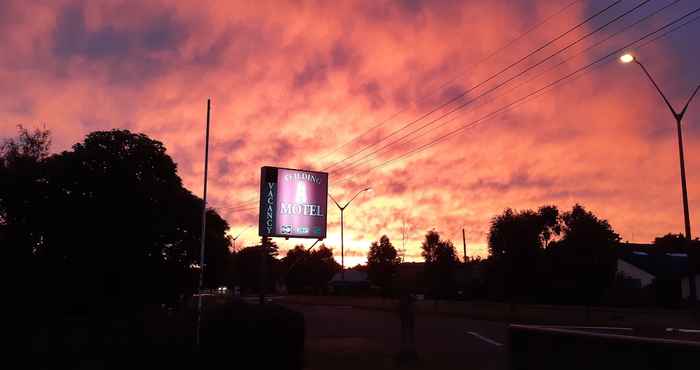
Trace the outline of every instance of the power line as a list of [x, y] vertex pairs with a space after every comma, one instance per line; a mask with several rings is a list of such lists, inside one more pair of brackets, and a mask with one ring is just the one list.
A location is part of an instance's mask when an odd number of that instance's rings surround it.
[[650, 2], [652, 0], [645, 0], [634, 7], [584, 35], [545, 58], [514, 75], [502, 82], [480, 94], [474, 98], [465, 102], [427, 123], [413, 130], [399, 138], [363, 156], [347, 165], [341, 167], [341, 169], [346, 171], [351, 168], [357, 167], [359, 162], [399, 142], [409, 136], [424, 129], [425, 128], [434, 124], [443, 118], [457, 111], [462, 109], [473, 102], [502, 87], [517, 78], [523, 75], [553, 58], [557, 55], [567, 50], [580, 42], [633, 12]]
[[[541, 72], [531, 77], [515, 86], [509, 91], [507, 91], [502, 94], [497, 95], [497, 97], [508, 95], [517, 90], [526, 84], [540, 78], [549, 72], [574, 59], [585, 52], [590, 50], [625, 32], [635, 26], [647, 20], [673, 5], [677, 4], [681, 0], [676, 0], [662, 7], [627, 26], [589, 46], [557, 64], [544, 71]], [[434, 130], [440, 128], [452, 122], [459, 117], [454, 116], [453, 117], [441, 123], [432, 129]], [[423, 133], [400, 144], [411, 143], [426, 135]], [[367, 163], [372, 159], [362, 162]]]
[[[401, 159], [425, 150], [467, 129], [475, 126], [496, 116], [497, 115], [542, 95], [544, 91], [577, 74], [595, 66], [601, 62], [621, 52], [639, 42], [650, 37], [663, 30], [700, 11], [700, 7], [696, 9], [637, 39], [574, 71], [548, 84], [543, 87], [520, 98], [474, 121], [468, 123], [437, 138], [412, 150], [363, 171], [365, 173], [370, 171], [387, 165]], [[644, 46], [681, 28], [688, 24], [698, 20], [700, 17], [696, 17], [674, 28], [644, 44]], [[346, 181], [353, 176], [347, 176], [336, 182], [336, 184]]]
[[[574, 57], [581, 54], [581, 53], [594, 47], [606, 41], [620, 33], [627, 30], [643, 21], [665, 9], [672, 5], [676, 4], [680, 0], [677, 0], [657, 10], [645, 17], [637, 21], [612, 35], [611, 35], [604, 39], [595, 43], [595, 44], [590, 46], [576, 54]], [[378, 166], [373, 167], [367, 170], [368, 171], [382, 166], [394, 161], [412, 154], [413, 153], [404, 153], [406, 154], [399, 156], [401, 157], [394, 158]], [[641, 3], [631, 10], [621, 16], [618, 17], [612, 21], [608, 22], [608, 24], [613, 22], [637, 8], [647, 3], [647, 1]], [[247, 204], [257, 201], [255, 199], [251, 199], [250, 201], [243, 202], [236, 206], [232, 207], [226, 207], [231, 208], [242, 207]], [[255, 209], [258, 207], [251, 207], [249, 208], [243, 208], [235, 211], [245, 211]], [[554, 67], [555, 68], [566, 62], [566, 61], [560, 63]], [[534, 77], [539, 77], [543, 75], [543, 73], [541, 73]], [[337, 182], [342, 182], [346, 180], [345, 178]], [[572, 57], [566, 60], [568, 61], [574, 58]], [[438, 141], [442, 141], [441, 138], [438, 138]], [[553, 68], [550, 68], [547, 72], [552, 70]], [[521, 86], [524, 84], [520, 84], [516, 88]], [[532, 65], [528, 70], [532, 69]], [[411, 139], [413, 140], [418, 139], [417, 138]], [[616, 5], [615, 3], [610, 6]], [[649, 42], [653, 42], [655, 39]], [[525, 82], [531, 81], [531, 79]], [[454, 118], [448, 121], [452, 121]], [[439, 126], [442, 127], [444, 124]], [[607, 9], [606, 7], [603, 11]], [[601, 26], [598, 30], [602, 28]], [[570, 32], [570, 30], [566, 32]], [[691, 22], [686, 22], [689, 23]], [[537, 63], [540, 64], [542, 63]]]
[[[559, 15], [581, 0], [574, 0], [563, 7], [554, 13], [546, 17], [535, 25], [492, 52], [470, 67], [476, 68], [501, 52], [509, 48], [516, 43], [548, 22], [555, 17]], [[326, 154], [321, 156], [320, 160], [327, 158], [336, 153], [350, 144], [355, 142], [373, 130], [382, 126], [396, 117], [400, 114], [409, 109], [406, 107], [397, 111], [389, 117], [377, 123], [357, 136], [332, 150]], [[443, 90], [461, 77], [466, 70], [466, 68], [452, 78], [440, 85], [437, 89], [430, 93], [421, 96], [416, 99], [415, 103], [421, 102], [427, 98], [433, 96], [438, 92]]]
[[413, 125], [426, 117], [439, 110], [460, 99], [470, 92], [502, 74], [545, 48], [569, 34], [613, 7], [619, 4], [622, 0], [617, 0], [601, 10], [595, 13], [573, 27], [542, 45], [533, 51], [517, 60], [498, 72], [492, 75], [485, 80], [466, 90], [412, 121], [379, 140], [375, 143], [369, 145], [341, 160], [323, 168], [322, 170], [325, 171], [359, 154], [389, 138], [401, 131]]
[[[447, 139], [454, 134], [474, 126], [487, 120], [492, 118], [499, 113], [512, 108], [517, 105], [521, 105], [527, 101], [540, 96], [542, 91], [553, 86], [566, 79], [586, 69], [591, 67], [613, 55], [618, 54], [625, 49], [646, 38], [695, 13], [700, 11], [700, 7], [656, 30], [636, 40], [577, 70], [523, 97], [477, 120], [473, 121], [434, 140], [399, 156], [363, 171], [367, 172], [384, 166], [395, 161], [409, 156], [424, 150], [438, 143]], [[699, 19], [700, 17], [696, 17], [647, 42], [639, 47], [643, 47]], [[352, 176], [347, 176], [336, 183], [344, 182]]]
[[[516, 65], [567, 35], [621, 2], [623, 0], [617, 0], [601, 10], [597, 12], [553, 39], [545, 43], [535, 50], [524, 56], [504, 69], [485, 80], [446, 102], [396, 131], [381, 139], [376, 143], [370, 145], [342, 160], [322, 169], [324, 171], [356, 155], [390, 137], [402, 130], [450, 104], [492, 79]], [[580, 0], [576, 0], [568, 4], [563, 8], [554, 14], [550, 16], [538, 25], [530, 29], [507, 45], [494, 52], [478, 63], [483, 63], [501, 50], [505, 48], [548, 21], [552, 18], [559, 15]], [[253, 197], [249, 200], [245, 201], [234, 207], [243, 206], [257, 201]]]
[[[676, 0], [628, 25], [614, 33], [581, 50], [563, 61], [540, 73], [535, 75], [515, 86], [510, 90], [496, 96], [497, 97], [501, 97], [510, 94], [524, 85], [532, 81], [541, 77], [547, 73], [570, 61], [578, 56], [591, 49], [598, 46], [616, 36], [649, 19], [662, 11], [679, 2], [681, 0]], [[422, 133], [409, 140], [404, 141], [405, 138], [427, 126], [425, 125], [417, 130], [415, 130], [409, 134], [394, 142], [391, 145], [408, 143], [413, 142], [417, 139], [424, 136], [429, 133]], [[454, 116], [449, 119], [440, 123], [435, 127], [433, 127], [433, 131], [446, 125], [458, 118], [458, 116]], [[373, 159], [368, 159], [354, 166], [349, 166], [349, 168], [355, 167], [369, 162]], [[385, 148], [381, 148], [374, 153], [377, 153]]]

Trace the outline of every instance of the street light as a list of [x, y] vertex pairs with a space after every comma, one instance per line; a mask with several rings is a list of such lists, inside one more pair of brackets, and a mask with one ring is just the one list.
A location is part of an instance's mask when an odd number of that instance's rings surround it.
[[688, 99], [682, 110], [678, 113], [672, 106], [655, 81], [641, 62], [631, 54], [628, 53], [621, 56], [620, 59], [625, 64], [633, 62], [640, 66], [643, 71], [647, 76], [653, 85], [659, 93], [670, 110], [676, 121], [678, 141], [681, 178], [682, 195], [684, 211], [685, 231], [686, 240], [692, 240], [691, 233], [686, 181], [684, 155], [681, 123], [684, 116], [690, 103], [700, 88], [699, 84]]
[[[688, 99], [681, 111], [677, 112], [670, 103], [657, 84], [645, 67], [636, 57], [628, 53], [620, 56], [620, 61], [626, 64], [633, 62], [640, 66], [643, 71], [661, 96], [674, 117], [676, 121], [678, 142], [681, 180], [683, 206], [684, 210], [685, 235], [688, 243], [692, 241], [686, 182], [684, 155], [681, 124], [690, 102], [693, 99], [700, 88], [700, 85], [697, 86]], [[691, 275], [689, 279], [690, 285], [690, 300], [695, 303], [696, 300], [695, 287], [694, 280]], [[690, 252], [689, 257], [695, 254]]]
[[362, 193], [366, 191], [372, 191], [372, 187], [368, 187], [363, 189], [358, 192], [346, 203], [342, 207], [329, 192], [329, 196], [340, 210], [341, 228], [341, 280], [345, 281], [344, 280], [344, 239], [343, 230], [344, 226], [343, 217], [343, 213], [346, 207], [358, 196]]
[[246, 231], [251, 227], [253, 226], [251, 225], [249, 225], [249, 226], [242, 230], [238, 235], [233, 238], [233, 251], [235, 252], [236, 249], [235, 248], [236, 240]]

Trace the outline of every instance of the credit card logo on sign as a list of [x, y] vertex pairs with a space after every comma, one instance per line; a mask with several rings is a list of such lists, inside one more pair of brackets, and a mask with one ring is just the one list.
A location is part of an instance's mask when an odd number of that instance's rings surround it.
[[281, 233], [284, 234], [290, 234], [292, 231], [292, 226], [290, 225], [282, 225], [280, 228]]
[[299, 234], [308, 234], [309, 232], [309, 231], [308, 227], [301, 226], [296, 228], [296, 232]]
[[313, 229], [313, 233], [319, 235], [317, 234], [321, 234], [321, 227], [314, 227]]

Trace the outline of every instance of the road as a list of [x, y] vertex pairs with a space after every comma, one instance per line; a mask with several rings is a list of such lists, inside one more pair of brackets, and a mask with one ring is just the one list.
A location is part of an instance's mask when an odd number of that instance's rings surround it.
[[[396, 313], [355, 308], [348, 306], [320, 306], [285, 304], [290, 308], [303, 313], [306, 321], [306, 369], [342, 369], [365, 370], [394, 368], [396, 356], [400, 346], [400, 322]], [[505, 369], [507, 365], [507, 324], [495, 322], [480, 321], [457, 317], [420, 315], [416, 317], [416, 345], [420, 362], [407, 368], [420, 369]]]

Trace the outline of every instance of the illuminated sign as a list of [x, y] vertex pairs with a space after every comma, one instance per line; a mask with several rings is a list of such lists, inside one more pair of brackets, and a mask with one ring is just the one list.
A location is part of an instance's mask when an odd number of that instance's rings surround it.
[[266, 166], [261, 168], [260, 197], [259, 235], [272, 237], [324, 239], [326, 235], [328, 180], [328, 173]]

